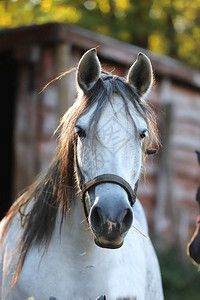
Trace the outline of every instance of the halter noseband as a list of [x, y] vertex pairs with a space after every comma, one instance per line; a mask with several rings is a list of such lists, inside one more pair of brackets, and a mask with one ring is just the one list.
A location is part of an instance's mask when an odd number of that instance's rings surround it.
[[88, 213], [85, 201], [85, 195], [87, 191], [91, 188], [104, 183], [111, 183], [116, 184], [120, 186], [127, 192], [129, 200], [131, 206], [133, 206], [136, 200], [136, 196], [138, 185], [139, 180], [136, 182], [134, 190], [132, 188], [128, 182], [120, 176], [112, 174], [104, 174], [95, 177], [89, 181], [81, 185], [81, 189], [82, 193], [81, 198], [86, 219], [88, 220]]

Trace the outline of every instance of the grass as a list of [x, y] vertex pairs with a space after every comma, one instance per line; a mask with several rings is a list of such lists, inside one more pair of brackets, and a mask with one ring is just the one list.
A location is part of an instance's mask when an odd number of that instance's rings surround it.
[[197, 267], [188, 261], [190, 263], [183, 262], [183, 261], [177, 251], [172, 249], [167, 252], [159, 255], [159, 259], [161, 270], [162, 275], [163, 285], [165, 300], [200, 300], [200, 272]]

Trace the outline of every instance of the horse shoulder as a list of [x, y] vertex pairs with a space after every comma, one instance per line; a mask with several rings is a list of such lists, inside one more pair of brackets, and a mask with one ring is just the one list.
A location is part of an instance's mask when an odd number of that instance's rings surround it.
[[[21, 216], [18, 209], [22, 201], [22, 197], [19, 197], [14, 203], [11, 207], [8, 213], [2, 220], [0, 223], [0, 288], [1, 294], [0, 292], [0, 297], [6, 298], [9, 290], [11, 286], [12, 278], [14, 271], [16, 267], [19, 255], [18, 248], [19, 243], [23, 232], [23, 228], [21, 222]], [[25, 212], [25, 214], [29, 211], [31, 206], [29, 204]], [[11, 295], [11, 299], [13, 299], [12, 297]]]
[[[17, 244], [18, 244], [20, 239], [23, 232], [22, 222], [20, 213], [18, 207], [19, 209], [21, 202], [22, 204], [22, 196], [17, 199], [13, 204], [8, 212], [8, 214], [4, 217], [0, 223], [0, 249], [4, 248], [7, 244], [11, 248], [17, 249], [16, 248]], [[28, 214], [32, 206], [32, 200], [28, 205], [24, 213], [24, 215]]]
[[[134, 208], [134, 215], [135, 219], [133, 223], [133, 227], [130, 231], [135, 231], [135, 233], [139, 238], [137, 242], [140, 246], [144, 256], [145, 262], [145, 273], [146, 281], [145, 292], [146, 290], [145, 296], [145, 300], [160, 300], [164, 299], [163, 297], [163, 293], [160, 269], [157, 256], [154, 248], [150, 238], [148, 234], [148, 226], [147, 221], [144, 210], [139, 200], [137, 198], [136, 204]], [[138, 243], [139, 239], [141, 241]], [[134, 240], [134, 238], [131, 239]]]
[[12, 275], [14, 270], [15, 269], [17, 260], [16, 251], [21, 233], [21, 227], [20, 220], [19, 216], [15, 216], [9, 228], [5, 231], [6, 226], [8, 221], [8, 217], [4, 217], [0, 224], [0, 235], [2, 239], [0, 245], [0, 298], [4, 299], [7, 297], [9, 290], [11, 286], [12, 279]]
[[[21, 226], [20, 217], [18, 213], [16, 215], [8, 226], [8, 224], [10, 216], [5, 216], [0, 223], [0, 238], [1, 236], [0, 243], [0, 248], [1, 254], [4, 253], [5, 249], [15, 250], [19, 241], [19, 239], [21, 232]], [[1, 260], [3, 260], [2, 254], [1, 256]]]
[[152, 300], [160, 300], [164, 299], [163, 292], [162, 282], [161, 277], [159, 262], [153, 246], [150, 239], [149, 239], [147, 244], [145, 248], [146, 262], [146, 294], [145, 299]]
[[[134, 229], [137, 229], [141, 231], [144, 235], [148, 235], [148, 228], [147, 219], [143, 208], [141, 203], [140, 203], [139, 199], [137, 199], [134, 205], [133, 209], [134, 217], [133, 224], [136, 228]], [[138, 225], [138, 229], [137, 227]]]

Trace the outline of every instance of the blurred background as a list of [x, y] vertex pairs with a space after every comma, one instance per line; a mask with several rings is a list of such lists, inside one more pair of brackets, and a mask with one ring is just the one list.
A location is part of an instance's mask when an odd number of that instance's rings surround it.
[[192, 265], [186, 254], [186, 246], [195, 228], [195, 221], [200, 209], [195, 200], [197, 189], [200, 183], [200, 170], [194, 150], [200, 150], [200, 0], [145, 0], [141, 1], [123, 0], [9, 0], [0, 2], [0, 86], [2, 106], [1, 130], [2, 166], [3, 181], [0, 214], [2, 218], [18, 194], [31, 183], [40, 171], [47, 169], [56, 148], [56, 138], [52, 136], [63, 114], [76, 98], [75, 72], [71, 72], [60, 80], [53, 82], [43, 93], [39, 92], [48, 82], [71, 67], [76, 67], [81, 56], [88, 48], [97, 47], [100, 60], [104, 69], [120, 76], [125, 76], [130, 66], [136, 58], [139, 51], [148, 55], [153, 65], [155, 83], [148, 98], [156, 113], [162, 147], [158, 154], [147, 159], [147, 172], [145, 180], [141, 179], [138, 194], [146, 212], [151, 235], [160, 260], [165, 296], [167, 300], [191, 299], [196, 300], [200, 299], [200, 275], [196, 266]]

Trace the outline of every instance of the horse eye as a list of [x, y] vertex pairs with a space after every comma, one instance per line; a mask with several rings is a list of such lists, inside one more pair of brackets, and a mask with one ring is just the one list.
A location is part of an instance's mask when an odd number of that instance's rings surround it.
[[81, 138], [85, 138], [86, 137], [86, 133], [84, 129], [78, 126], [76, 126], [75, 129], [76, 134]]
[[143, 139], [146, 137], [147, 130], [146, 129], [144, 130], [140, 133], [140, 138]]

